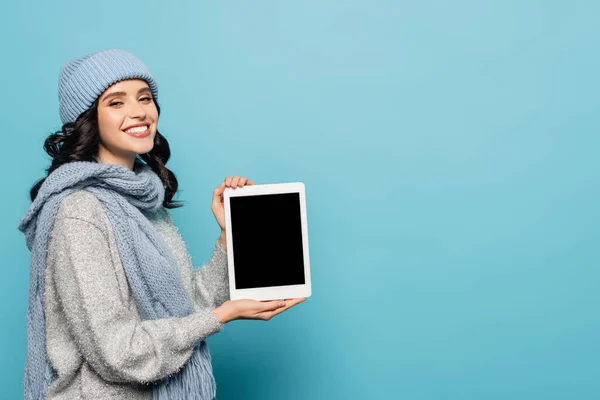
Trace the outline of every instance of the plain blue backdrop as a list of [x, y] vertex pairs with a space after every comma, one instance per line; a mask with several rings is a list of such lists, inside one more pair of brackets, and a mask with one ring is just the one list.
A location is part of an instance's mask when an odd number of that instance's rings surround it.
[[0, 398], [19, 399], [24, 361], [29, 255], [17, 224], [29, 205], [28, 189], [50, 163], [41, 146], [47, 134], [59, 129], [57, 86], [59, 69], [70, 59], [107, 48], [124, 48], [142, 59], [157, 78], [162, 112], [159, 129], [169, 139], [173, 155], [169, 165], [178, 176], [184, 208], [172, 212], [197, 266], [207, 261], [219, 231], [210, 211], [211, 192], [227, 175], [240, 174], [262, 183], [301, 181], [306, 184], [313, 298], [268, 322], [234, 321], [209, 339], [220, 399], [600, 399], [600, 225], [599, 140], [600, 3], [593, 1], [353, 1], [135, 2], [112, 1], [4, 2], [0, 12], [0, 93], [2, 173], [0, 315]]

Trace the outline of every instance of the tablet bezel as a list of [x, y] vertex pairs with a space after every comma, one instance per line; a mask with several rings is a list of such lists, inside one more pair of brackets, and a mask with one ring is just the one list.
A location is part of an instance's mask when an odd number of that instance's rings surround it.
[[[232, 188], [226, 188], [224, 191], [224, 200], [228, 266], [229, 278], [230, 296], [231, 300], [243, 299], [266, 300], [285, 299], [311, 296], [310, 262], [309, 257], [305, 186], [302, 182], [292, 182], [290, 183], [268, 184], [255, 185]], [[279, 286], [245, 289], [236, 289], [235, 282], [234, 248], [232, 234], [230, 198], [269, 194], [283, 194], [286, 193], [298, 193], [300, 200], [301, 223], [303, 247], [304, 271], [305, 283], [300, 285]]]

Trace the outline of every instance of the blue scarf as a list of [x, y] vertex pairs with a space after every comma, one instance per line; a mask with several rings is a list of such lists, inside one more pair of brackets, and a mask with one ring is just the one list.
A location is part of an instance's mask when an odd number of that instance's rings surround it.
[[[136, 161], [134, 171], [120, 165], [78, 161], [64, 164], [55, 170], [46, 178], [31, 206], [20, 221], [18, 228], [25, 234], [27, 246], [31, 252], [29, 304], [27, 314], [27, 355], [24, 378], [24, 397], [28, 400], [44, 399], [47, 390], [56, 377], [47, 356], [44, 308], [44, 281], [47, 245], [61, 200], [76, 190], [83, 189], [94, 194], [102, 203], [113, 229], [119, 253], [129, 286], [142, 319], [149, 320], [172, 317], [184, 317], [195, 311], [191, 298], [183, 286], [177, 264], [166, 243], [142, 211], [153, 211], [161, 208], [166, 191], [158, 175], [147, 165]], [[153, 387], [153, 399], [209, 400], [216, 396], [216, 386], [212, 371], [211, 358], [206, 341], [201, 341], [194, 350], [190, 359], [181, 370], [155, 383]]]

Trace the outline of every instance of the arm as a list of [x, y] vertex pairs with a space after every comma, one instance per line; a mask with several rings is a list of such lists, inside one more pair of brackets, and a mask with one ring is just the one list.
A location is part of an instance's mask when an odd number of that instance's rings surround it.
[[51, 245], [55, 246], [52, 259], [48, 266], [53, 274], [57, 293], [71, 332], [83, 357], [102, 378], [109, 381], [145, 383], [162, 378], [178, 370], [187, 362], [197, 342], [220, 330], [221, 325], [212, 310], [199, 311], [188, 316], [142, 321], [135, 309], [130, 308], [129, 300], [122, 298], [108, 240], [104, 233], [92, 223], [74, 218], [56, 218]]
[[194, 294], [195, 300], [200, 309], [213, 309], [221, 305], [226, 301], [230, 299], [227, 254], [220, 238], [215, 245], [212, 257], [207, 263], [194, 272]]
[[[230, 298], [228, 274], [228, 265], [226, 249], [226, 239], [225, 232], [221, 230], [221, 234], [213, 249], [213, 253], [211, 259], [205, 264], [197, 268], [190, 267], [192, 275], [192, 286], [194, 301], [197, 308], [201, 310], [213, 309], [221, 305]], [[167, 209], [163, 208], [163, 212], [166, 219], [176, 232], [178, 230], [171, 214]], [[180, 237], [185, 247], [185, 242], [181, 236]]]

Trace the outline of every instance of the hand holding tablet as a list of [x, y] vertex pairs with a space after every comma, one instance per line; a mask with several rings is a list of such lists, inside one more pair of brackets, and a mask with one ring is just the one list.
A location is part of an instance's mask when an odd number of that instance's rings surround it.
[[269, 320], [274, 316], [306, 300], [306, 298], [297, 298], [295, 299], [265, 301], [260, 301], [249, 299], [242, 299], [233, 301], [229, 300], [215, 310], [215, 314], [221, 324], [240, 319], [252, 319]]

